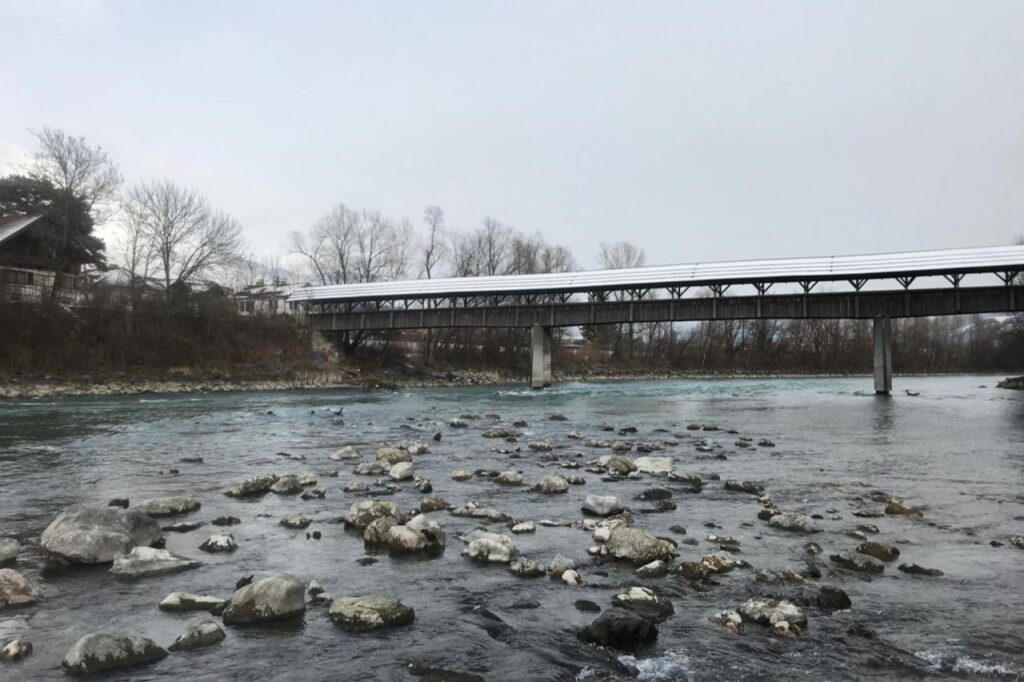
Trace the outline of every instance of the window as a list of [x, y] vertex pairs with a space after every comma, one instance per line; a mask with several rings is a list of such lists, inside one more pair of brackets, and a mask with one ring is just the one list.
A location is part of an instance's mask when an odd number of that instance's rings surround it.
[[18, 285], [34, 285], [34, 273], [25, 271], [15, 270], [3, 270], [2, 273], [3, 276], [0, 280], [6, 283]]

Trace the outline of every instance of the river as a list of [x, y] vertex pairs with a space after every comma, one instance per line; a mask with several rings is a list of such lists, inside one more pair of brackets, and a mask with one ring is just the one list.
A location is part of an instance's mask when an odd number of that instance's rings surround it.
[[[409, 663], [476, 674], [487, 680], [685, 680], [1022, 679], [1024, 673], [1024, 553], [1008, 540], [1024, 532], [1024, 392], [995, 389], [996, 376], [897, 377], [898, 394], [887, 400], [870, 394], [870, 378], [566, 383], [536, 393], [517, 386], [386, 391], [342, 390], [81, 399], [0, 403], [0, 534], [30, 542], [69, 504], [183, 495], [199, 496], [203, 508], [185, 518], [206, 521], [226, 513], [243, 519], [230, 530], [241, 548], [232, 554], [204, 554], [197, 547], [215, 527], [167, 535], [167, 549], [205, 562], [196, 570], [131, 582], [113, 580], [104, 567], [54, 570], [37, 547], [25, 546], [15, 568], [39, 586], [44, 597], [33, 607], [0, 611], [0, 641], [17, 636], [31, 640], [36, 651], [21, 663], [0, 664], [0, 679], [62, 679], [61, 658], [77, 638], [94, 631], [124, 631], [151, 637], [166, 648], [195, 614], [164, 614], [156, 604], [175, 589], [229, 597], [239, 576], [285, 574], [319, 582], [335, 596], [383, 592], [416, 608], [414, 624], [367, 635], [337, 629], [322, 606], [310, 606], [302, 623], [271, 627], [227, 627], [223, 643], [113, 675], [109, 679], [272, 680], [416, 680]], [[474, 500], [522, 519], [566, 519], [577, 527], [544, 527], [512, 538], [522, 554], [548, 562], [559, 552], [574, 559], [586, 584], [577, 588], [549, 578], [525, 579], [462, 557], [460, 538], [481, 522], [434, 511], [449, 540], [442, 557], [401, 560], [364, 549], [361, 537], [334, 521], [361, 497], [341, 490], [354, 479], [352, 462], [331, 461], [328, 454], [351, 444], [370, 462], [377, 448], [411, 440], [429, 442], [431, 453], [415, 457], [416, 471], [455, 506]], [[636, 525], [656, 535], [698, 542], [678, 545], [681, 560], [719, 552], [707, 534], [734, 536], [749, 567], [694, 584], [677, 575], [640, 581], [631, 565], [591, 559], [591, 534], [578, 528], [585, 494], [614, 494], [635, 511], [645, 506], [635, 496], [655, 484], [673, 489], [677, 510], [636, 516]], [[558, 496], [498, 485], [482, 477], [458, 483], [449, 477], [457, 469], [520, 470], [531, 485], [567, 461], [585, 462], [609, 452], [566, 437], [573, 430], [588, 438], [665, 441], [676, 470], [705, 476], [704, 490], [696, 494], [652, 476], [610, 482], [580, 467], [586, 483]], [[610, 609], [612, 595], [635, 583], [650, 586], [673, 601], [675, 613], [661, 625], [656, 645], [630, 657], [583, 645], [575, 633], [596, 617], [574, 606], [581, 598]], [[708, 618], [761, 593], [807, 600], [808, 632], [798, 639], [779, 639], [753, 623], [734, 635]], [[897, 545], [902, 557], [872, 579], [830, 565], [828, 555], [859, 544], [846, 533], [865, 521], [879, 526], [876, 540]], [[224, 496], [224, 490], [254, 473], [316, 473], [327, 494], [320, 501], [268, 495], [244, 502]], [[757, 519], [758, 498], [722, 489], [726, 479], [756, 480], [780, 508], [821, 515], [824, 531], [810, 537], [788, 533]], [[756, 569], [804, 568], [808, 539], [821, 545], [820, 578], [801, 585], [758, 581]], [[897, 495], [923, 511], [924, 517], [857, 518], [851, 512], [870, 506], [873, 490]], [[825, 582], [844, 588], [853, 608], [830, 612], [813, 605], [814, 590]], [[517, 445], [480, 437], [483, 427], [527, 421]], [[281, 516], [302, 512], [323, 539], [277, 525]], [[424, 496], [407, 483], [388, 499], [411, 511]], [[905, 561], [943, 570], [941, 578], [906, 575], [895, 567]], [[736, 447], [739, 437], [773, 440], [775, 447]], [[545, 439], [556, 447], [542, 456], [524, 446]], [[873, 639], [847, 632], [853, 622], [874, 631]], [[449, 427], [451, 417], [472, 414], [468, 428]], [[636, 426], [637, 434], [607, 433], [603, 427]], [[687, 431], [690, 423], [719, 426], [720, 431]], [[370, 566], [356, 562], [369, 554], [378, 560]], [[203, 457], [201, 465], [181, 462], [185, 457]], [[685, 537], [668, 529], [685, 525]]]

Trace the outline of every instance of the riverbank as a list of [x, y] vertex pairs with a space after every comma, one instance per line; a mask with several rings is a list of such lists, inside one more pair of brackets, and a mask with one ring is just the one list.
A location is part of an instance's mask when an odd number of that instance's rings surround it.
[[[67, 397], [222, 393], [231, 392], [305, 390], [344, 388], [381, 389], [455, 387], [525, 383], [528, 377], [518, 372], [505, 370], [426, 369], [409, 365], [380, 366], [374, 362], [326, 369], [293, 370], [275, 373], [252, 369], [229, 372], [199, 372], [180, 370], [162, 374], [151, 374], [80, 375], [60, 378], [18, 379], [0, 380], [0, 400], [34, 400]], [[746, 372], [722, 373], [664, 370], [655, 371], [609, 368], [592, 368], [584, 370], [570, 370], [556, 375], [555, 382], [595, 382], [625, 381], [790, 378], [824, 378], [869, 377], [862, 373], [814, 373]], [[999, 388], [1024, 388], [1024, 376], [998, 382]], [[907, 374], [902, 377], [941, 375]]]

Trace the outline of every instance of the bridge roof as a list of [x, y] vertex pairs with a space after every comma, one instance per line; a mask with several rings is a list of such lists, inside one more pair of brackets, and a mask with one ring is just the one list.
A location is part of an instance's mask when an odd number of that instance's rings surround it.
[[688, 287], [776, 282], [833, 281], [1016, 271], [1024, 271], [1024, 245], [877, 254], [681, 264], [622, 269], [579, 271], [562, 273], [409, 280], [305, 287], [294, 290], [289, 301], [355, 301], [462, 296], [498, 296], [503, 295], [582, 292], [644, 288]]

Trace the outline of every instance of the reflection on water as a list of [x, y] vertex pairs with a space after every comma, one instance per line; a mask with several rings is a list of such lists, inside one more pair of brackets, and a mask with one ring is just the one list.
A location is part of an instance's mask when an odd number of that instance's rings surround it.
[[[241, 548], [231, 555], [204, 555], [196, 549], [213, 527], [168, 536], [168, 549], [204, 561], [198, 570], [131, 583], [113, 582], [103, 568], [43, 572], [43, 557], [30, 547], [16, 567], [41, 585], [45, 598], [37, 608], [0, 613], [0, 637], [28, 636], [37, 651], [18, 667], [0, 667], [0, 679], [62, 678], [59, 661], [73, 641], [89, 631], [122, 629], [171, 643], [190, 616], [158, 612], [156, 603], [174, 589], [228, 596], [241, 575], [285, 573], [320, 582], [334, 596], [383, 592], [415, 606], [414, 626], [376, 635], [353, 635], [334, 628], [322, 607], [312, 607], [302, 622], [280, 628], [228, 629], [228, 639], [212, 649], [173, 656], [153, 667], [115, 675], [112, 679], [412, 679], [407, 663], [478, 673], [488, 680], [640, 679], [689, 680], [914, 678], [932, 676], [1018, 679], [1022, 670], [1024, 617], [1013, 601], [1024, 589], [1024, 553], [1006, 544], [1024, 529], [1024, 394], [981, 387], [990, 377], [901, 378], [921, 396], [880, 399], [870, 394], [870, 379], [682, 381], [560, 384], [542, 393], [515, 386], [368, 392], [355, 390], [88, 399], [0, 404], [0, 533], [35, 538], [59, 510], [75, 502], [194, 494], [203, 500], [196, 521], [231, 513], [244, 521], [230, 529]], [[672, 596], [676, 615], [661, 625], [657, 646], [638, 655], [619, 658], [581, 644], [573, 633], [594, 618], [573, 606], [581, 598], [609, 609], [612, 595], [638, 581], [631, 566], [592, 563], [587, 551], [593, 540], [579, 528], [544, 527], [514, 540], [524, 555], [548, 562], [560, 552], [577, 561], [587, 585], [574, 590], [557, 581], [516, 579], [499, 567], [479, 567], [460, 557], [460, 537], [480, 522], [434, 512], [448, 536], [447, 552], [431, 560], [396, 560], [377, 552], [372, 566], [355, 562], [366, 555], [361, 538], [333, 522], [359, 497], [342, 491], [353, 480], [352, 463], [330, 461], [327, 454], [351, 444], [370, 462], [377, 447], [414, 439], [430, 442], [432, 453], [415, 458], [416, 471], [433, 482], [434, 492], [461, 506], [472, 499], [522, 519], [579, 519], [585, 494], [615, 494], [636, 512], [645, 506], [636, 496], [652, 485], [671, 487], [679, 509], [663, 514], [636, 513], [636, 524], [658, 535], [683, 539], [669, 527], [683, 525], [697, 546], [680, 544], [681, 559], [693, 560], [718, 549], [706, 540], [708, 532], [739, 538], [742, 557], [757, 569], [805, 569], [804, 537], [789, 535], [757, 520], [757, 498], [725, 491], [711, 476], [759, 481], [779, 507], [823, 516], [821, 580], [841, 585], [853, 598], [853, 609], [831, 614], [813, 606], [816, 580], [803, 585], [759, 582], [753, 570], [735, 572], [699, 589], [675, 576], [641, 582]], [[455, 469], [517, 469], [532, 484], [563, 462], [585, 461], [605, 453], [566, 437], [571, 430], [590, 438], [667, 440], [676, 470], [703, 475], [709, 483], [699, 495], [653, 477], [611, 483], [580, 469], [587, 483], [557, 497], [448, 477]], [[756, 594], [778, 594], [808, 605], [810, 632], [799, 641], [779, 641], [752, 625], [741, 637], [726, 633], [707, 618]], [[883, 576], [870, 581], [831, 569], [827, 554], [857, 546], [848, 533], [865, 520], [880, 527], [878, 540], [899, 545], [901, 559], [944, 570], [943, 578], [917, 578], [887, 567]], [[271, 496], [241, 503], [221, 494], [231, 483], [260, 472], [316, 473], [327, 498], [309, 501]], [[876, 490], [898, 495], [925, 510], [924, 520], [854, 517]], [[525, 419], [523, 442], [515, 445], [481, 438], [484, 417], [462, 430], [448, 427], [451, 416], [500, 414], [502, 425]], [[278, 525], [280, 516], [304, 513], [324, 535], [320, 542]], [[390, 499], [404, 509], [415, 509], [423, 495], [406, 485]], [[522, 446], [527, 440], [553, 442], [555, 463]], [[777, 447], [743, 449], [734, 444], [740, 436], [776, 441]], [[846, 634], [855, 620], [877, 631], [875, 641]], [[721, 431], [687, 431], [689, 423], [717, 424]], [[639, 429], [635, 436], [602, 431], [629, 425]], [[184, 457], [203, 457], [203, 464], [181, 462]], [[696, 450], [703, 437], [713, 452]]]

